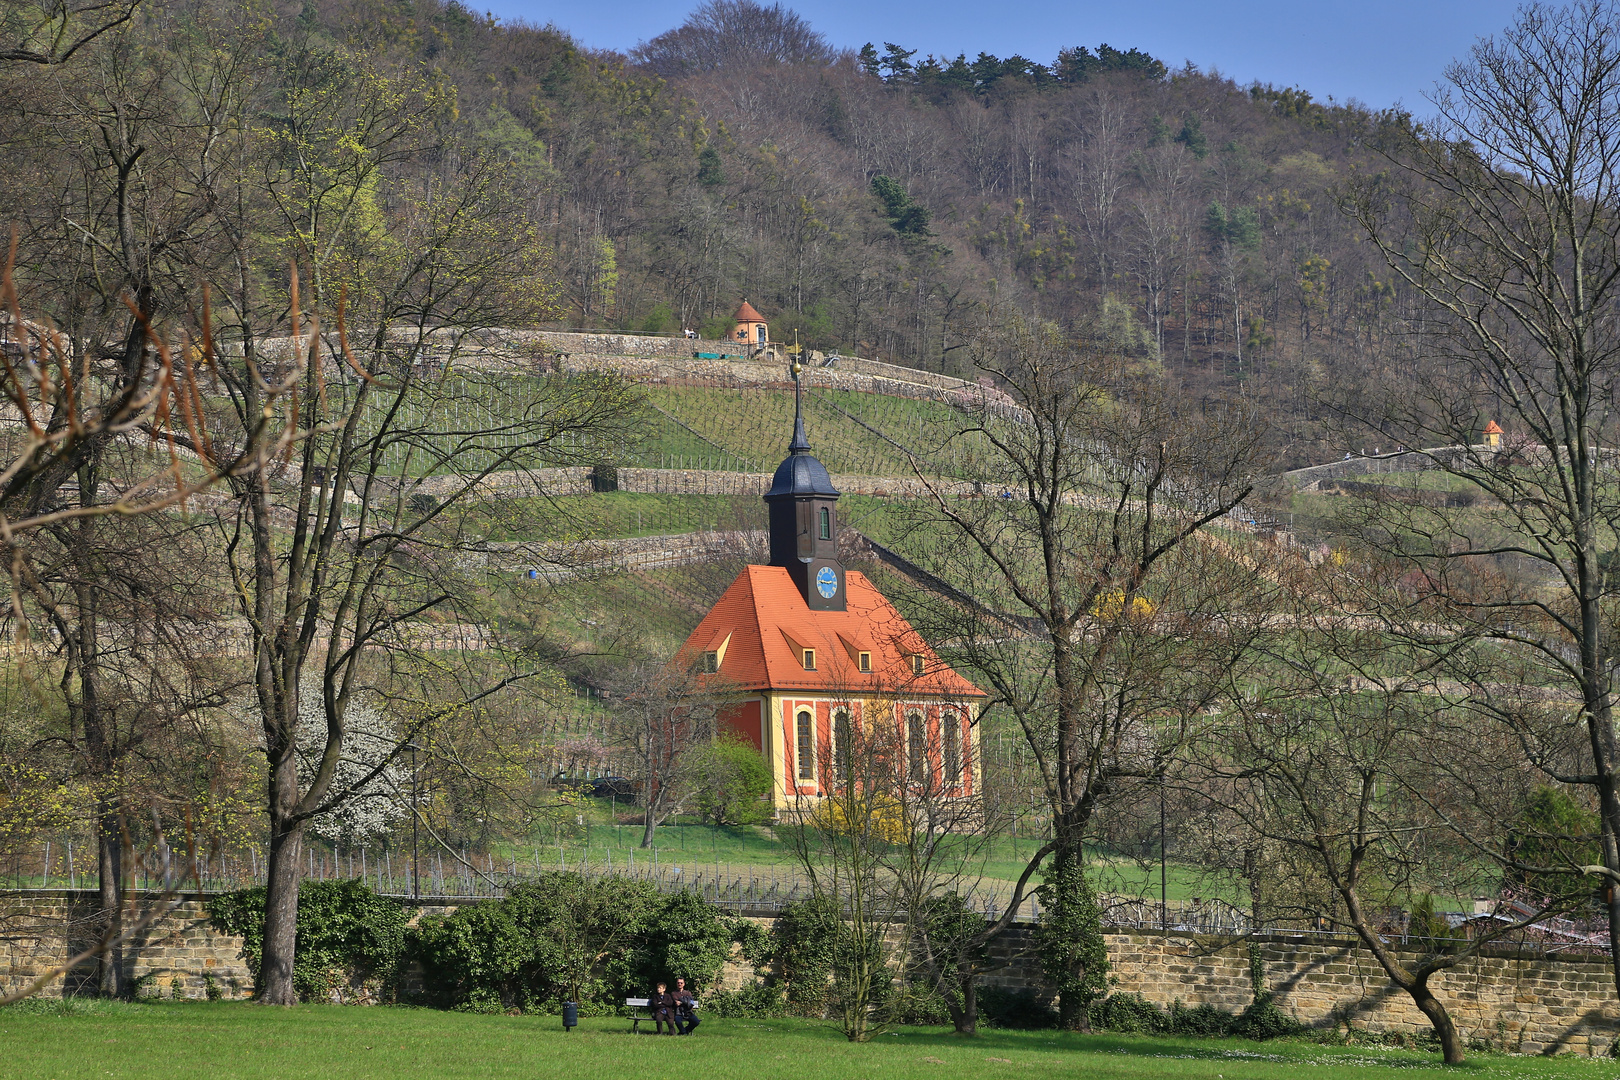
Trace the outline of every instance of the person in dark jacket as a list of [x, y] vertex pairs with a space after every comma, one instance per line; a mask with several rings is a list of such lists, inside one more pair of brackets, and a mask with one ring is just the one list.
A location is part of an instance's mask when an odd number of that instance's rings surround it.
[[673, 1035], [677, 1034], [676, 1023], [676, 1008], [674, 995], [667, 990], [666, 984], [660, 982], [656, 988], [656, 992], [650, 999], [649, 1004], [655, 1024], [655, 1033]]
[[695, 1014], [696, 1001], [692, 994], [687, 990], [684, 978], [677, 978], [675, 991], [672, 996], [675, 1008], [675, 1024], [680, 1035], [690, 1035], [698, 1026], [700, 1021]]

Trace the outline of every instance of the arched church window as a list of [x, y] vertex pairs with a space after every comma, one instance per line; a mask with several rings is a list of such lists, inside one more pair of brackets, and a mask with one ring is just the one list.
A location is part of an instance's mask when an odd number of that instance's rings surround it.
[[808, 710], [797, 713], [796, 725], [798, 760], [798, 778], [802, 780], [813, 780], [815, 776], [813, 716]]
[[924, 717], [919, 713], [912, 713], [908, 716], [907, 729], [908, 775], [913, 783], [923, 783], [926, 779], [926, 763], [925, 746], [926, 738]]

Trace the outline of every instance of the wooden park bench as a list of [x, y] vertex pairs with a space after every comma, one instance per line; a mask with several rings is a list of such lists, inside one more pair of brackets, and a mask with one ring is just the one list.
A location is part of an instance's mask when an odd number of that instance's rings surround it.
[[632, 1034], [639, 1034], [639, 1024], [644, 1021], [650, 1022], [654, 1020], [653, 1014], [649, 1011], [650, 999], [646, 998], [626, 998], [624, 1004], [631, 1010], [630, 1017], [632, 1021]]

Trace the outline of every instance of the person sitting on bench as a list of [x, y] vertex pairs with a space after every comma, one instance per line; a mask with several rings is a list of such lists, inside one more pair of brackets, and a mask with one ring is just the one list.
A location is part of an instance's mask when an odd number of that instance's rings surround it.
[[677, 978], [675, 991], [672, 996], [675, 1009], [675, 1024], [680, 1035], [690, 1035], [698, 1027], [700, 1020], [695, 1016], [696, 1000], [686, 987], [684, 978]]
[[677, 1033], [676, 1022], [676, 1006], [674, 996], [668, 991], [665, 983], [657, 983], [656, 993], [652, 995], [649, 1004], [655, 1024], [655, 1033], [673, 1035]]

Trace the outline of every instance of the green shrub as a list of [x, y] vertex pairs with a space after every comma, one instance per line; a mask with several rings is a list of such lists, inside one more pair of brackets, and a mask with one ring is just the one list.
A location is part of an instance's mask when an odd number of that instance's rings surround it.
[[716, 982], [732, 949], [734, 932], [731, 920], [724, 918], [714, 906], [693, 892], [684, 891], [660, 897], [645, 930], [633, 973], [636, 988], [652, 989], [659, 980], [673, 985], [674, 978], [684, 977], [693, 991], [701, 993]]
[[829, 982], [840, 930], [836, 906], [827, 896], [817, 896], [784, 906], [771, 931], [775, 953], [786, 987], [786, 1001], [795, 1014], [822, 1016], [826, 1008], [829, 994]]
[[913, 979], [896, 986], [887, 1000], [888, 1014], [896, 1024], [925, 1026], [948, 1025], [953, 1023], [947, 994], [953, 994], [960, 1005], [960, 991], [952, 986], [943, 992], [929, 980]]
[[759, 751], [750, 744], [733, 736], [726, 736], [698, 749], [694, 763], [698, 774], [702, 777], [697, 793], [697, 805], [702, 817], [718, 825], [737, 825], [756, 824], [769, 820], [773, 812], [772, 803], [762, 798], [772, 790], [773, 778]]
[[1304, 1028], [1295, 1018], [1284, 1012], [1276, 1005], [1271, 994], [1265, 993], [1255, 1000], [1231, 1024], [1231, 1033], [1238, 1037], [1259, 1041], [1301, 1034]]
[[1118, 1032], [1137, 1034], [1164, 1034], [1208, 1038], [1233, 1036], [1260, 1041], [1304, 1033], [1303, 1025], [1277, 1007], [1270, 993], [1265, 993], [1236, 1017], [1207, 1004], [1189, 1008], [1177, 1000], [1167, 1012], [1136, 994], [1114, 994], [1092, 1006], [1091, 1018], [1095, 1027]]
[[449, 1007], [518, 1008], [527, 1011], [549, 1011], [570, 998], [581, 1004], [615, 1005], [634, 987], [638, 945], [661, 898], [651, 884], [620, 878], [586, 879], [575, 873], [545, 873], [534, 882], [513, 886], [506, 897], [462, 908], [448, 916], [422, 919], [416, 937], [428, 997]]
[[1166, 1020], [1165, 1033], [1173, 1035], [1206, 1038], [1218, 1038], [1230, 1035], [1236, 1017], [1207, 1004], [1189, 1008], [1177, 1001], [1172, 1004]]
[[703, 1009], [705, 1013], [721, 1017], [740, 1018], [779, 1018], [787, 1015], [787, 1003], [780, 987], [758, 982], [735, 991], [718, 990], [703, 997]]
[[474, 1011], [556, 1011], [564, 1000], [577, 1000], [583, 1015], [599, 1015], [618, 1009], [626, 997], [643, 996], [658, 982], [684, 977], [699, 994], [716, 981], [738, 935], [748, 934], [695, 893], [660, 894], [652, 885], [624, 878], [585, 878], [575, 873], [547, 873], [533, 883], [514, 886], [505, 898], [464, 907], [451, 915], [424, 919], [415, 936], [427, 995], [440, 1005]]
[[[304, 882], [299, 891], [293, 983], [302, 1000], [326, 1000], [338, 986], [371, 983], [387, 997], [395, 991], [406, 945], [407, 915], [397, 902], [377, 895], [358, 880]], [[205, 904], [213, 925], [223, 932], [243, 936], [243, 954], [257, 981], [261, 969], [266, 889], [259, 887], [213, 897]]]
[[1083, 1028], [1089, 1025], [1089, 1006], [1107, 992], [1109, 963], [1101, 926], [1101, 916], [1095, 895], [1076, 854], [1061, 851], [1041, 886], [1036, 891], [1043, 909], [1033, 940], [1046, 978], [1058, 990], [1060, 1013], [1064, 1027]]
[[1169, 1019], [1161, 1008], [1147, 1001], [1138, 994], [1120, 994], [1116, 993], [1093, 1005], [1090, 1018], [1095, 1027], [1113, 1031], [1135, 1034], [1151, 1034], [1166, 1031]]

